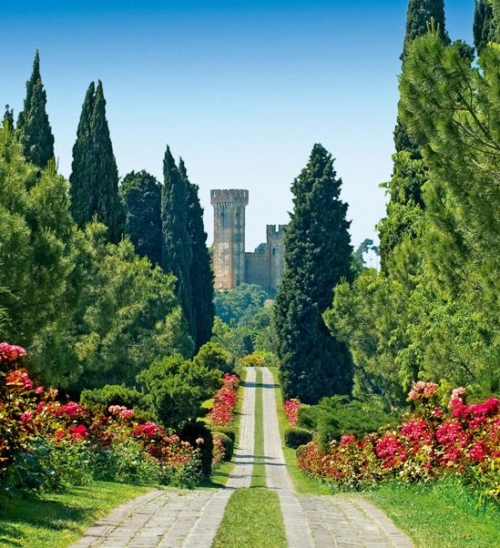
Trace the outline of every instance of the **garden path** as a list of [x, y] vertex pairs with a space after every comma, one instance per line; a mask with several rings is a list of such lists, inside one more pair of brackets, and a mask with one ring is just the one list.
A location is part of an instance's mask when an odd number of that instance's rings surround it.
[[80, 540], [70, 548], [210, 548], [218, 528], [222, 520], [227, 502], [235, 489], [250, 486], [254, 460], [255, 397], [255, 369], [251, 368], [247, 372], [244, 388], [239, 440], [234, 455], [235, 466], [224, 490], [173, 490], [163, 491], [157, 490], [132, 500], [116, 509], [92, 526]]
[[308, 547], [325, 548], [335, 547], [378, 548], [388, 547], [409, 548], [413, 546], [412, 541], [398, 529], [394, 525], [381, 510], [359, 498], [344, 496], [323, 496], [297, 495], [287, 470], [282, 449], [277, 415], [275, 391], [279, 388], [274, 382], [273, 376], [269, 369], [263, 368], [263, 393], [266, 469], [267, 487], [277, 491], [280, 500], [284, 521], [288, 548], [304, 548]]
[[[244, 390], [239, 442], [235, 451], [235, 467], [224, 489], [216, 490], [157, 490], [132, 500], [116, 509], [89, 529], [83, 538], [70, 548], [210, 548], [223, 516], [226, 505], [234, 489], [250, 486], [254, 460], [254, 447], [256, 375], [254, 368], [248, 368]], [[304, 548], [356, 547], [377, 548], [389, 547], [406, 548], [413, 546], [411, 542], [379, 509], [360, 499], [343, 496], [313, 496], [296, 494], [287, 471], [281, 446], [277, 415], [275, 392], [277, 387], [269, 370], [264, 367], [262, 388], [263, 392], [266, 475], [268, 488], [277, 490], [283, 514], [288, 546]]]

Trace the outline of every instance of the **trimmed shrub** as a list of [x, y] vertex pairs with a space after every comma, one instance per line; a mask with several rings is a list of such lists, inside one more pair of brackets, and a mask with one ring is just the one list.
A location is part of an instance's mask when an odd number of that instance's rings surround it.
[[224, 460], [227, 461], [231, 460], [234, 450], [234, 444], [230, 437], [225, 434], [221, 432], [214, 432], [213, 434], [214, 438], [218, 438], [222, 442], [224, 449]]
[[218, 432], [222, 433], [229, 437], [233, 443], [234, 445], [236, 441], [236, 434], [234, 430], [232, 428], [228, 427], [216, 426], [217, 427], [212, 427], [211, 429], [213, 433]]
[[311, 441], [312, 441], [312, 433], [308, 430], [296, 427], [290, 427], [285, 430], [285, 446], [295, 449], [302, 445], [305, 445]]

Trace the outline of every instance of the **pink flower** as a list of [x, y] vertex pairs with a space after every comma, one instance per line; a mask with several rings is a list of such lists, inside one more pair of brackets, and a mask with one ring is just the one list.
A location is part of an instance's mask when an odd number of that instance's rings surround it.
[[19, 358], [26, 355], [26, 350], [19, 346], [15, 345], [11, 345], [3, 341], [0, 345], [0, 361], [14, 362]]
[[199, 445], [203, 444], [204, 443], [204, 439], [200, 437], [196, 439], [196, 444]]
[[125, 419], [127, 419], [133, 417], [135, 414], [134, 410], [127, 409], [123, 409], [119, 414], [119, 417]]

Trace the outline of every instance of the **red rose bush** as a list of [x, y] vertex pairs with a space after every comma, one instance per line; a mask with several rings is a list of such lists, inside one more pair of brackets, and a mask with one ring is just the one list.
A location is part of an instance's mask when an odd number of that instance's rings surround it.
[[199, 450], [153, 422], [140, 422], [135, 419], [134, 411], [121, 406], [111, 406], [106, 414], [97, 416], [75, 402], [60, 403], [56, 390], [35, 386], [26, 369], [22, 367], [21, 360], [26, 353], [24, 348], [0, 342], [0, 486], [7, 491], [15, 489], [27, 490], [54, 489], [84, 483], [92, 479], [104, 479], [142, 483], [157, 483], [192, 486], [199, 480], [201, 470]]
[[392, 478], [402, 481], [428, 481], [450, 473], [461, 475], [480, 489], [482, 495], [500, 500], [500, 401], [492, 396], [483, 402], [467, 404], [465, 400], [465, 388], [454, 389], [446, 407], [439, 405], [437, 395], [438, 386], [433, 383], [417, 382], [408, 396], [415, 406], [415, 410], [407, 414], [397, 428], [382, 430], [359, 439], [354, 436], [346, 435], [339, 440], [332, 440], [327, 451], [322, 451], [315, 441], [297, 449], [298, 466], [309, 475], [327, 482], [336, 488], [355, 488], [371, 486], [384, 479]]

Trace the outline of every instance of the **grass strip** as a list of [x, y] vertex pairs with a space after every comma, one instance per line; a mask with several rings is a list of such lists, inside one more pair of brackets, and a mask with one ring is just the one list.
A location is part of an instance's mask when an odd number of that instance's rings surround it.
[[279, 499], [276, 491], [260, 488], [243, 488], [235, 491], [229, 500], [224, 517], [213, 544], [211, 548], [246, 548], [285, 548], [287, 545]]
[[325, 484], [310, 478], [303, 473], [297, 465], [296, 454], [296, 450], [286, 447], [284, 441], [284, 434], [289, 425], [283, 410], [282, 392], [279, 388], [278, 367], [268, 367], [273, 375], [274, 383], [276, 387], [275, 393], [281, 441], [285, 460], [287, 466], [287, 470], [291, 478], [297, 493], [305, 494], [328, 495], [332, 494], [331, 489]]
[[256, 368], [256, 387], [255, 410], [254, 450], [254, 463], [251, 483], [251, 487], [267, 487], [266, 478], [265, 460], [264, 437], [263, 401], [263, 390], [262, 388], [263, 376], [261, 368]]
[[0, 499], [0, 547], [53, 548], [66, 548], [78, 540], [95, 521], [108, 514], [111, 510], [132, 498], [151, 491], [152, 487], [137, 486], [107, 482], [94, 482], [86, 486], [76, 487], [62, 493], [44, 495], [39, 498], [25, 499], [16, 498]]
[[[229, 461], [225, 461], [219, 466], [215, 470], [210, 478], [206, 478], [201, 482], [201, 487], [208, 488], [220, 488], [225, 486], [235, 466], [234, 460]], [[238, 388], [238, 395], [236, 405], [234, 412], [234, 420], [230, 427], [235, 431], [236, 447], [239, 439], [240, 423], [242, 413], [243, 399], [246, 375], [246, 369], [242, 368], [240, 384]], [[213, 405], [213, 398], [212, 401], [212, 407]]]
[[428, 548], [489, 548], [493, 546], [500, 546], [500, 508], [492, 504], [486, 505], [480, 504], [477, 496], [457, 478], [451, 477], [440, 480], [433, 484], [400, 484], [393, 482], [381, 485], [377, 490], [362, 492], [357, 494], [381, 508], [393, 520], [396, 525], [410, 536], [417, 547]]

